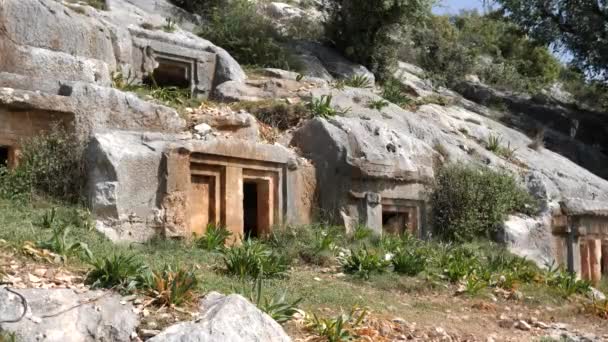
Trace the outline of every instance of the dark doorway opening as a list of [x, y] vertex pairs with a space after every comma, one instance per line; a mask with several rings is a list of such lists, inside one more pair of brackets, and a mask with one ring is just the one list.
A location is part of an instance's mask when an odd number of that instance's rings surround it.
[[390, 234], [400, 235], [408, 230], [409, 217], [408, 213], [398, 212], [383, 211], [382, 215], [382, 219], [383, 231]]
[[154, 71], [152, 77], [148, 76], [144, 81], [145, 84], [152, 86], [165, 87], [190, 88], [189, 66], [184, 64], [161, 62], [160, 61], [158, 66]]
[[244, 232], [245, 238], [252, 237], [258, 237], [258, 188], [256, 182], [245, 182], [243, 186], [243, 204]]
[[10, 148], [7, 146], [0, 146], [0, 166], [8, 166], [9, 162], [9, 160]]

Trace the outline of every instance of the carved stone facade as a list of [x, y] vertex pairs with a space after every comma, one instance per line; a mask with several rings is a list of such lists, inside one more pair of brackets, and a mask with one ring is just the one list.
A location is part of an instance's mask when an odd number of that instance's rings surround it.
[[562, 265], [567, 266], [570, 271], [574, 272], [583, 279], [588, 280], [594, 285], [598, 285], [603, 275], [608, 275], [608, 203], [589, 201], [581, 199], [569, 199], [560, 203], [562, 211], [553, 217], [553, 234], [557, 237], [556, 241], [558, 245], [556, 259]]

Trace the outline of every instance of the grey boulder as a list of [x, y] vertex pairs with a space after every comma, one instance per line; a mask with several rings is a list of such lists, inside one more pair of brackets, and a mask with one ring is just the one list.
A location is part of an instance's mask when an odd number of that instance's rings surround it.
[[155, 342], [221, 342], [227, 341], [236, 342], [286, 342], [291, 340], [279, 324], [241, 296], [233, 294], [226, 296], [214, 292], [207, 295], [200, 303], [200, 317], [197, 321], [181, 323], [172, 326], [148, 341]]
[[[134, 312], [131, 304], [121, 304], [121, 297], [116, 294], [94, 291], [79, 294], [69, 289], [20, 289], [16, 291], [26, 298], [28, 305], [28, 309], [24, 318], [15, 323], [0, 323], [0, 331], [15, 333], [19, 341], [71, 342], [104, 341], [130, 341], [130, 336], [136, 329], [139, 323], [138, 317]], [[11, 320], [19, 317], [23, 311], [21, 300], [18, 296], [4, 289], [0, 289], [0, 320]]]

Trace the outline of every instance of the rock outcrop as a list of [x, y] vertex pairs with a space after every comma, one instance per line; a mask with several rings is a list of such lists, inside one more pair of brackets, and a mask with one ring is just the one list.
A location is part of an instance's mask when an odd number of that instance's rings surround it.
[[[121, 303], [121, 297], [115, 294], [98, 291], [91, 291], [79, 294], [69, 289], [18, 289], [18, 293], [24, 296], [27, 301], [27, 310], [25, 316], [16, 323], [0, 323], [0, 332], [5, 331], [16, 334], [19, 341], [78, 342], [112, 341], [121, 342], [131, 341], [131, 336], [135, 331], [139, 323], [139, 318], [134, 312], [131, 304]], [[15, 320], [21, 316], [24, 309], [21, 298], [5, 289], [0, 289], [0, 321]]]
[[158, 335], [148, 341], [153, 342], [222, 342], [226, 341], [237, 342], [265, 341], [280, 342], [287, 342], [292, 341], [280, 325], [240, 295], [230, 295], [226, 296], [213, 292], [200, 301], [200, 317], [194, 322], [179, 323], [168, 328]]

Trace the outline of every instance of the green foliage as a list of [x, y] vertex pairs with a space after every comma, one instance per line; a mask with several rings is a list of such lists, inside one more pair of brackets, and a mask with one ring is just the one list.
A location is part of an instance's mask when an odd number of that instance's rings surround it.
[[226, 273], [243, 278], [249, 277], [254, 278], [264, 277], [262, 278], [278, 277], [282, 277], [286, 276], [288, 266], [288, 262], [284, 257], [260, 242], [252, 239], [248, 239], [243, 241], [241, 245], [230, 248], [225, 250], [223, 259]]
[[195, 243], [197, 247], [210, 251], [220, 251], [224, 249], [227, 239], [233, 234], [224, 227], [219, 227], [211, 224], [207, 226], [206, 233], [201, 237], [197, 239]]
[[343, 80], [344, 85], [355, 88], [371, 88], [373, 85], [372, 81], [367, 76], [363, 75], [356, 74], [347, 79]]
[[136, 83], [137, 79], [133, 76], [130, 70], [127, 75], [122, 71], [113, 71], [111, 74], [112, 84], [111, 84], [113, 88], [118, 89], [124, 91], [132, 91], [140, 87]]
[[150, 90], [149, 95], [153, 98], [161, 102], [166, 105], [173, 107], [183, 106], [185, 104], [191, 99], [191, 94], [190, 89], [171, 86], [169, 87], [152, 87]]
[[338, 258], [344, 272], [355, 275], [364, 279], [369, 279], [372, 273], [381, 273], [386, 271], [390, 265], [390, 260], [387, 260], [384, 255], [376, 251], [368, 249], [365, 245], [363, 247], [357, 250], [351, 249], [349, 254], [347, 254]]
[[363, 225], [357, 225], [352, 233], [351, 240], [354, 241], [363, 241], [367, 240], [373, 236], [373, 231], [369, 228]]
[[148, 277], [142, 285], [146, 287], [149, 293], [158, 305], [174, 305], [178, 306], [192, 302], [195, 298], [194, 291], [199, 283], [199, 280], [194, 271], [181, 268], [175, 272], [170, 266], [165, 266], [162, 271], [148, 273]]
[[480, 279], [476, 276], [472, 276], [467, 278], [466, 283], [465, 281], [464, 293], [470, 296], [474, 296], [478, 294], [479, 294], [479, 292], [487, 287], [487, 283], [481, 279]]
[[507, 18], [520, 26], [530, 36], [548, 46], [553, 45], [556, 50], [567, 50], [573, 56], [573, 63], [590, 74], [601, 78], [606, 79], [608, 66], [608, 55], [604, 52], [608, 51], [608, 42], [604, 39], [608, 33], [608, 28], [605, 24], [608, 20], [608, 13], [605, 3], [595, 1], [539, 0], [498, 0], [497, 2], [503, 6], [503, 12]]
[[368, 108], [373, 109], [380, 111], [389, 105], [389, 102], [386, 101], [382, 99], [378, 100], [376, 100], [368, 102]]
[[264, 296], [263, 291], [263, 282], [262, 278], [257, 278], [250, 294], [246, 295], [253, 304], [254, 302], [256, 306], [280, 324], [284, 323], [292, 319], [295, 314], [299, 312], [298, 305], [302, 300], [302, 298], [296, 299], [295, 301], [289, 302], [286, 298], [287, 292], [283, 291], [275, 296], [271, 297]]
[[89, 260], [93, 258], [93, 254], [89, 249], [87, 244], [82, 242], [74, 242], [69, 240], [70, 228], [66, 226], [62, 226], [53, 228], [53, 233], [51, 239], [44, 241], [38, 241], [35, 247], [48, 250], [58, 255], [60, 259], [57, 261], [65, 262], [68, 256], [81, 253]]
[[500, 151], [501, 147], [501, 140], [500, 136], [493, 135], [491, 134], [488, 138], [488, 140], [486, 144], [486, 149], [492, 152], [497, 153]]
[[350, 111], [350, 108], [346, 109], [336, 108], [332, 107], [331, 103], [333, 98], [333, 95], [323, 95], [319, 98], [313, 97], [309, 103], [308, 102], [308, 107], [314, 117], [320, 117], [326, 119], [338, 115], [343, 115]]
[[310, 317], [306, 317], [306, 324], [307, 328], [315, 332], [320, 336], [326, 338], [328, 342], [336, 342], [349, 341], [356, 336], [354, 330], [361, 325], [367, 314], [367, 311], [354, 308], [347, 314], [342, 314], [332, 318], [327, 318], [319, 317], [315, 314]]
[[18, 342], [17, 335], [14, 333], [12, 333], [4, 331], [0, 331], [0, 342]]
[[165, 21], [165, 23], [162, 27], [162, 29], [166, 32], [171, 33], [176, 31], [177, 29], [177, 25], [176, 21], [172, 18], [166, 18]]
[[554, 265], [550, 265], [545, 272], [545, 283], [549, 286], [559, 289], [564, 297], [568, 297], [574, 294], [586, 294], [590, 292], [591, 288], [591, 284], [587, 281], [577, 279], [576, 274], [569, 272], [561, 267], [555, 267]]
[[255, 3], [247, 0], [231, 0], [230, 5], [212, 9], [208, 21], [201, 27], [199, 35], [226, 49], [240, 64], [289, 70], [298, 70], [300, 65], [282, 44], [284, 39], [277, 33], [271, 20], [258, 13]]
[[399, 81], [393, 78], [389, 78], [383, 83], [382, 88], [382, 97], [388, 101], [402, 107], [408, 105], [412, 105], [413, 101], [406, 93], [403, 88], [403, 87]]
[[326, 229], [315, 229], [312, 242], [300, 251], [300, 257], [305, 261], [312, 264], [321, 265], [326, 265], [330, 263], [336, 248], [336, 242], [338, 235], [333, 231]]
[[286, 130], [297, 126], [301, 121], [310, 118], [310, 112], [306, 105], [302, 104], [302, 103], [290, 104], [284, 101], [276, 100], [269, 100], [267, 101], [262, 101], [240, 102], [232, 106], [232, 109], [236, 110], [243, 109], [255, 116], [260, 121], [272, 127], [282, 130]]
[[7, 199], [20, 200], [27, 200], [33, 195], [42, 195], [68, 202], [78, 202], [81, 198], [81, 194], [86, 178], [84, 170], [83, 153], [83, 146], [74, 134], [69, 133], [58, 125], [55, 125], [49, 132], [24, 140], [18, 167], [10, 171], [5, 166], [0, 166], [0, 197]]
[[482, 16], [475, 12], [464, 12], [455, 17], [437, 16], [430, 18], [426, 24], [412, 29], [411, 35], [418, 52], [414, 58], [419, 65], [431, 73], [431, 78], [440, 85], [452, 85], [463, 79], [466, 74], [476, 74], [486, 83], [497, 87], [520, 91], [536, 91], [552, 83], [558, 78], [561, 67], [560, 63], [547, 48], [528, 38], [526, 34], [515, 25], [504, 20], [496, 13]]
[[409, 276], [415, 276], [422, 272], [425, 268], [427, 264], [427, 257], [423, 251], [419, 249], [407, 249], [403, 248], [396, 251], [391, 260], [392, 265], [395, 272]]
[[430, 14], [433, 1], [424, 0], [333, 0], [329, 2], [330, 15], [326, 27], [327, 38], [348, 58], [366, 66], [381, 78], [388, 76], [392, 67], [396, 62], [396, 46], [401, 24], [407, 24], [414, 25]]
[[92, 268], [88, 273], [85, 282], [95, 288], [116, 288], [123, 291], [130, 291], [142, 285], [142, 276], [147, 275], [149, 271], [146, 265], [135, 255], [131, 254], [116, 253], [110, 256], [97, 257], [89, 262]]
[[476, 237], [489, 237], [495, 233], [507, 214], [517, 211], [531, 213], [537, 208], [535, 202], [527, 191], [521, 188], [509, 174], [494, 171], [487, 168], [477, 168], [460, 165], [449, 165], [440, 170], [431, 196], [432, 210], [435, 232], [445, 240], [462, 241], [470, 240]]

